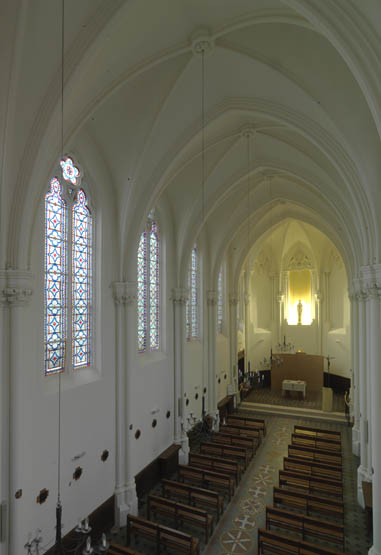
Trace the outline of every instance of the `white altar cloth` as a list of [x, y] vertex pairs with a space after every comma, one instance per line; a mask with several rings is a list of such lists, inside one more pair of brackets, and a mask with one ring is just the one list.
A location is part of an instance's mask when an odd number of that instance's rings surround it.
[[305, 381], [299, 380], [283, 380], [282, 383], [282, 396], [284, 396], [286, 391], [301, 391], [303, 394], [303, 399], [305, 399], [306, 393], [306, 388], [307, 384]]

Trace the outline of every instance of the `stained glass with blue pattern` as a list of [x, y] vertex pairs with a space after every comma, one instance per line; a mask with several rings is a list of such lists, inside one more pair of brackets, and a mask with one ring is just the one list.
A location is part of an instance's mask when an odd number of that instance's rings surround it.
[[146, 250], [147, 234], [145, 230], [141, 236], [138, 249], [137, 264], [137, 322], [138, 344], [138, 351], [141, 353], [145, 351], [146, 347], [147, 314], [147, 248]]
[[83, 190], [79, 190], [76, 201], [72, 208], [72, 363], [74, 369], [90, 365], [91, 359], [91, 319], [92, 297], [92, 218], [87, 203], [86, 195]]
[[223, 314], [223, 283], [222, 268], [220, 268], [220, 271], [218, 277], [218, 292], [217, 313], [217, 322], [218, 332], [222, 334]]
[[150, 347], [151, 351], [159, 349], [159, 311], [160, 291], [159, 268], [159, 241], [157, 224], [153, 221], [152, 224], [150, 234]]
[[50, 180], [50, 190], [45, 197], [45, 250], [44, 275], [45, 289], [44, 293], [45, 307], [44, 327], [45, 359], [45, 375], [61, 372], [65, 368], [66, 346], [66, 290], [67, 272], [66, 259], [67, 237], [67, 210], [66, 203], [61, 196], [61, 185], [56, 177]]
[[198, 254], [196, 246], [194, 246], [191, 253], [191, 257], [188, 276], [189, 299], [186, 308], [186, 317], [187, 339], [190, 340], [199, 338], [198, 299]]

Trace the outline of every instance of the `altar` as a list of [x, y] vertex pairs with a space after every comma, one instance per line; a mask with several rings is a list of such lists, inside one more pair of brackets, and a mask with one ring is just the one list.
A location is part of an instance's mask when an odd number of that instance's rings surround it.
[[307, 385], [305, 381], [297, 380], [283, 380], [282, 385], [282, 396], [285, 396], [287, 390], [288, 391], [294, 391], [301, 392], [304, 400], [306, 396], [306, 387]]
[[271, 389], [278, 392], [282, 392], [282, 382], [285, 380], [290, 380], [306, 382], [309, 391], [316, 392], [321, 390], [324, 384], [324, 357], [321, 355], [309, 355], [305, 353], [297, 353], [293, 354], [287, 353], [281, 353], [274, 355], [283, 361], [277, 366], [273, 365], [271, 369]]

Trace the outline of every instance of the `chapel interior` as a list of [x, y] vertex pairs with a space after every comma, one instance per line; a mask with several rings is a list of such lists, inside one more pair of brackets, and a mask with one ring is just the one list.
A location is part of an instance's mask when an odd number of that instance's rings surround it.
[[184, 553], [214, 555], [233, 553], [297, 553], [308, 545], [311, 553], [381, 553], [381, 142], [381, 3], [375, 0], [3, 0], [0, 5], [0, 429], [0, 555]]

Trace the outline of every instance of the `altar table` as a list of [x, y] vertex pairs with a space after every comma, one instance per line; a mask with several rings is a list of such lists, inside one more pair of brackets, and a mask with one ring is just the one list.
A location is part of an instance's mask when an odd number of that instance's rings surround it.
[[284, 396], [286, 391], [298, 391], [302, 392], [303, 396], [303, 399], [305, 399], [306, 393], [306, 388], [307, 384], [305, 381], [299, 380], [283, 380], [282, 383], [282, 396]]

